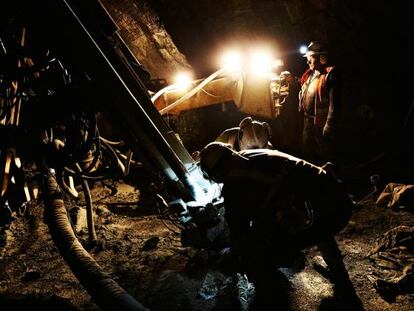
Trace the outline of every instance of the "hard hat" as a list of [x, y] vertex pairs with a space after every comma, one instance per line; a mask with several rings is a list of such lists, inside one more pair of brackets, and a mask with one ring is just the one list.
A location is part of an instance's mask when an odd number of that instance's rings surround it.
[[231, 146], [227, 144], [219, 142], [212, 142], [202, 149], [200, 153], [200, 165], [201, 169], [208, 177], [217, 182], [221, 182], [223, 176], [225, 176], [227, 165], [231, 157], [234, 152], [231, 148]]
[[267, 148], [269, 140], [271, 136], [271, 130], [269, 124], [266, 122], [261, 122], [254, 120], [250, 117], [246, 117], [241, 121], [239, 125], [240, 129], [239, 131], [238, 138], [239, 146], [240, 150]]
[[307, 50], [308, 51], [304, 54], [304, 58], [305, 57], [313, 55], [317, 55], [328, 54], [328, 52], [325, 46], [321, 42], [317, 41], [313, 41], [308, 45]]

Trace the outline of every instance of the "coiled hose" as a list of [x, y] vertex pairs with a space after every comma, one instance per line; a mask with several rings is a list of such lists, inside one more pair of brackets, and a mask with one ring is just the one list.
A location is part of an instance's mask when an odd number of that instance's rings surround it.
[[56, 246], [76, 277], [85, 288], [97, 305], [103, 310], [120, 310], [149, 311], [142, 304], [138, 302], [105, 273], [99, 265], [87, 251], [83, 247], [76, 237], [69, 221], [66, 209], [64, 205], [63, 196], [57, 183], [55, 174], [48, 172], [44, 179], [43, 190], [45, 205], [45, 220], [49, 228], [51, 235]]

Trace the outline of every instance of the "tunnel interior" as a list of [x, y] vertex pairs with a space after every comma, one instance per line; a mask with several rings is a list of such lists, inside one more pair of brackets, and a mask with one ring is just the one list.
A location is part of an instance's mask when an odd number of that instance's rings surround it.
[[[70, 0], [37, 2], [18, 0], [0, 12], [0, 309], [24, 307], [72, 310], [238, 310], [411, 310], [414, 303], [414, 166], [413, 162], [414, 98], [411, 91], [414, 46], [409, 5], [384, 1], [272, 0], [193, 1], [139, 0]], [[305, 119], [300, 97], [309, 87], [304, 79], [309, 60], [299, 48], [315, 41], [322, 42], [339, 83], [337, 98], [333, 157], [313, 159], [303, 143]], [[273, 68], [258, 83], [245, 67], [236, 73], [222, 66], [219, 59], [228, 51], [239, 51], [243, 57], [264, 49], [271, 52]], [[208, 172], [207, 145], [211, 144], [228, 152], [212, 159], [218, 172], [231, 170], [224, 180]], [[174, 77], [181, 72], [191, 75], [187, 90], [177, 87]], [[242, 133], [252, 147], [242, 151]], [[267, 142], [259, 146], [258, 128]], [[171, 103], [179, 108], [164, 112]]]

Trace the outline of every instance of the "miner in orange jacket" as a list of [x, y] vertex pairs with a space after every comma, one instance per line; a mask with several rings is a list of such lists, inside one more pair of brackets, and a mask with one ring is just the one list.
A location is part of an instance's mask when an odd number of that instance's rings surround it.
[[328, 63], [328, 52], [321, 42], [313, 41], [309, 45], [305, 56], [309, 67], [301, 77], [301, 90], [299, 94], [299, 110], [303, 112], [304, 118], [302, 143], [303, 145], [303, 157], [307, 160], [320, 164], [332, 159], [334, 150], [334, 145], [338, 122], [339, 106], [339, 79], [336, 68]]

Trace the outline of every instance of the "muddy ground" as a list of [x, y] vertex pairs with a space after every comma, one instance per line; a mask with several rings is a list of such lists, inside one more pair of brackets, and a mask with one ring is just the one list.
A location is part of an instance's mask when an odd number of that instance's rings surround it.
[[[182, 247], [179, 234], [170, 230], [148, 207], [138, 203], [144, 201], [139, 190], [121, 181], [115, 181], [111, 185], [96, 183], [92, 189], [92, 196], [94, 201], [96, 230], [100, 242], [94, 247], [88, 246], [88, 232], [82, 217], [78, 217], [77, 229], [79, 238], [99, 264], [128, 292], [152, 310], [248, 310], [254, 295], [254, 288], [243, 275], [238, 274], [231, 276], [222, 273], [212, 265], [208, 252]], [[43, 219], [43, 204], [32, 204], [24, 216], [18, 216], [8, 225], [0, 226], [0, 310], [6, 310], [21, 307], [68, 310], [99, 310], [88, 294], [72, 273], [54, 245]], [[414, 226], [414, 216], [405, 209], [393, 210], [374, 205], [375, 196], [368, 196], [355, 210], [352, 219], [347, 226], [336, 238], [344, 256], [344, 261], [356, 290], [365, 310], [414, 310], [414, 294], [397, 295], [395, 302], [383, 298], [373, 286], [373, 280], [388, 273], [389, 269], [366, 257], [373, 248], [378, 237], [389, 229], [399, 225]], [[345, 303], [326, 303], [335, 300], [333, 286], [327, 278], [315, 268], [315, 263], [321, 263], [321, 256], [315, 247], [305, 251], [306, 261], [303, 268], [293, 267], [280, 269], [287, 281], [286, 296], [290, 298], [290, 310], [351, 310]], [[68, 203], [73, 215], [83, 201]], [[402, 267], [393, 267], [392, 273], [401, 273]]]

